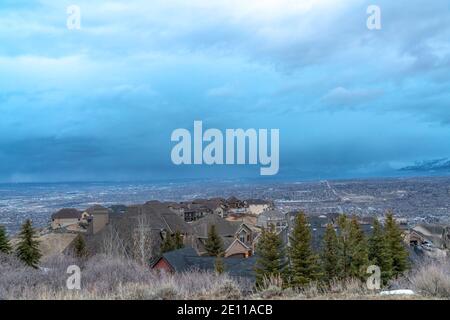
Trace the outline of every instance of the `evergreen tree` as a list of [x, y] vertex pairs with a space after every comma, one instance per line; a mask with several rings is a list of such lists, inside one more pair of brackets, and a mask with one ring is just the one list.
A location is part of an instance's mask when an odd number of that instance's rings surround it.
[[217, 256], [215, 260], [215, 272], [218, 274], [222, 274], [225, 270], [225, 266], [222, 258], [222, 254], [221, 254]]
[[402, 233], [395, 220], [392, 213], [390, 212], [386, 215], [385, 226], [385, 235], [388, 251], [390, 256], [392, 260], [392, 276], [397, 277], [409, 268], [409, 259], [408, 261], [409, 254], [403, 243]]
[[216, 256], [216, 257], [222, 253], [224, 251], [223, 246], [222, 240], [218, 234], [216, 230], [216, 229], [215, 225], [211, 225], [210, 229], [208, 233], [208, 237], [206, 241], [205, 248], [209, 256]]
[[175, 233], [174, 238], [174, 243], [175, 249], [179, 249], [184, 248], [184, 245], [183, 238], [180, 231], [177, 230]]
[[338, 237], [338, 261], [337, 268], [339, 272], [339, 278], [345, 279], [349, 277], [351, 273], [351, 253], [350, 248], [349, 221], [346, 215], [340, 215], [338, 218], [338, 226], [339, 230]]
[[12, 251], [12, 247], [10, 243], [4, 226], [0, 226], [0, 252], [8, 254]]
[[23, 225], [21, 231], [19, 235], [19, 242], [16, 248], [16, 253], [20, 260], [21, 260], [28, 265], [34, 268], [37, 268], [41, 257], [41, 254], [39, 248], [39, 241], [36, 240], [36, 231], [33, 229], [31, 220], [27, 219]]
[[75, 257], [80, 258], [85, 258], [88, 254], [88, 253], [84, 237], [80, 234], [78, 234], [74, 240], [74, 253]]
[[290, 238], [289, 257], [290, 267], [289, 271], [290, 277], [289, 282], [296, 287], [301, 287], [306, 285], [312, 281], [317, 280], [320, 274], [318, 266], [318, 260], [311, 247], [311, 231], [304, 213], [299, 213], [295, 219], [294, 229]]
[[256, 284], [260, 285], [265, 278], [269, 278], [273, 276], [278, 276], [283, 275], [285, 270], [286, 260], [283, 245], [281, 239], [277, 234], [273, 226], [269, 230], [263, 229], [255, 251], [259, 256], [256, 262], [255, 268], [256, 276]]
[[176, 246], [173, 238], [171, 234], [167, 233], [161, 245], [161, 249], [160, 247], [161, 253], [169, 252], [172, 251], [176, 249]]
[[337, 278], [340, 274], [339, 266], [338, 262], [339, 258], [338, 253], [338, 241], [336, 232], [334, 227], [331, 223], [327, 225], [323, 240], [321, 255], [321, 262], [323, 273], [323, 278], [326, 282], [330, 281], [335, 278]]
[[371, 265], [375, 265], [379, 267], [381, 271], [381, 278], [383, 284], [387, 284], [387, 283], [391, 276], [392, 270], [392, 259], [389, 253], [385, 235], [382, 227], [378, 219], [375, 219], [373, 223], [373, 229], [372, 234], [368, 241], [369, 245], [369, 260]]
[[368, 248], [366, 239], [364, 234], [360, 227], [359, 223], [356, 217], [353, 217], [350, 222], [349, 227], [349, 248], [351, 260], [350, 261], [350, 276], [355, 277], [361, 279], [365, 279], [369, 260], [368, 259]]

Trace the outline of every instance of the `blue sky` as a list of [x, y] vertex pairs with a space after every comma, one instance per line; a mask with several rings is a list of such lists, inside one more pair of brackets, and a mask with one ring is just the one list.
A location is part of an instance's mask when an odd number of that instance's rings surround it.
[[[194, 178], [259, 177], [259, 166], [174, 166], [170, 159], [170, 133], [177, 128], [192, 128], [194, 120], [202, 120], [206, 128], [280, 128], [280, 178], [292, 179], [369, 177], [395, 175], [401, 167], [420, 161], [450, 157], [450, 12], [448, 0], [369, 1], [357, 0], [203, 0], [43, 1], [2, 0], [0, 7], [0, 182], [15, 182], [110, 180], [136, 180]], [[371, 3], [381, 6], [382, 30], [368, 30], [366, 9]], [[70, 30], [66, 28], [67, 6], [73, 4], [81, 7], [81, 30]]]

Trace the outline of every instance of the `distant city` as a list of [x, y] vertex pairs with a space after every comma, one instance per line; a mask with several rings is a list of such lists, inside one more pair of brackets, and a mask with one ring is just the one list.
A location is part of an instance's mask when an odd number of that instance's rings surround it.
[[411, 224], [422, 223], [448, 223], [450, 219], [450, 177], [422, 177], [418, 178], [403, 178], [356, 180], [330, 180], [299, 182], [269, 182], [259, 183], [240, 180], [219, 182], [207, 181], [144, 183], [66, 183], [44, 184], [0, 184], [0, 225], [5, 225], [9, 233], [15, 234], [25, 219], [30, 218], [37, 227], [47, 227], [51, 214], [62, 208], [86, 208], [94, 204], [99, 204], [119, 211], [120, 206], [146, 202], [150, 200], [171, 201], [186, 201], [199, 198], [228, 197], [232, 196], [242, 199], [263, 199], [273, 201], [277, 208], [284, 212], [303, 210], [310, 215], [317, 215], [331, 213], [344, 213], [363, 216], [381, 216], [388, 210], [392, 210], [396, 216], [405, 218]]

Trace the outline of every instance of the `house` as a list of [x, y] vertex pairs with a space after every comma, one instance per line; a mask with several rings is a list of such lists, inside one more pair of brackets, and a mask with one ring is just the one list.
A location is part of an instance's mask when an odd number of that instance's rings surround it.
[[227, 207], [226, 200], [222, 198], [212, 198], [207, 201], [204, 204], [212, 210], [213, 214], [219, 215], [220, 217], [225, 218], [227, 215]]
[[227, 215], [232, 215], [239, 216], [246, 215], [248, 213], [248, 209], [245, 207], [240, 207], [236, 208], [229, 208], [227, 212]]
[[269, 210], [274, 209], [273, 203], [269, 201], [258, 199], [249, 199], [244, 201], [245, 205], [246, 205], [248, 214], [257, 215], [257, 216], [261, 214], [263, 212]]
[[267, 210], [263, 212], [258, 216], [256, 226], [260, 228], [268, 229], [273, 226], [277, 232], [281, 232], [280, 231], [288, 226], [288, 222], [286, 218], [286, 214], [278, 210]]
[[100, 205], [95, 205], [86, 209], [86, 210], [82, 213], [88, 217], [89, 224], [88, 227], [88, 232], [91, 234], [95, 234], [102, 230], [105, 226], [109, 224], [110, 217], [110, 210]]
[[150, 201], [142, 205], [132, 205], [128, 207], [124, 218], [127, 222], [125, 227], [129, 229], [131, 224], [136, 228], [142, 226], [138, 226], [140, 218], [143, 218], [144, 227], [148, 230], [149, 234], [152, 239], [152, 251], [157, 252], [159, 249], [161, 244], [167, 235], [172, 235], [179, 231], [184, 239], [185, 239], [192, 235], [192, 227], [181, 217], [170, 208], [168, 203], [156, 201]]
[[[195, 270], [200, 271], [204, 271], [215, 272], [215, 267], [216, 257], [199, 256], [194, 248], [190, 247], [186, 247], [181, 249], [176, 250], [165, 253], [151, 263], [151, 269], [170, 273], [191, 271]], [[235, 258], [223, 259], [224, 269], [231, 277], [245, 278], [254, 281], [255, 279], [255, 273], [254, 269], [257, 257], [253, 256], [248, 258]]]
[[214, 225], [218, 234], [221, 238], [224, 246], [224, 257], [249, 257], [253, 254], [252, 246], [254, 235], [253, 230], [247, 225], [241, 221], [228, 221], [216, 215], [210, 215], [202, 219], [194, 222], [191, 225], [193, 229], [194, 237], [192, 241], [193, 247], [201, 254], [206, 254], [205, 244], [208, 237], [208, 233], [212, 226]]
[[51, 227], [53, 229], [57, 229], [71, 227], [71, 226], [77, 228], [79, 224], [82, 220], [87, 220], [88, 214], [82, 212], [76, 209], [72, 208], [64, 208], [51, 215], [51, 220], [52, 218]]
[[192, 222], [202, 218], [207, 215], [212, 214], [216, 214], [222, 217], [226, 217], [227, 210], [224, 199], [218, 198], [211, 199], [197, 199], [191, 202], [172, 203], [168, 203], [168, 208], [180, 216], [187, 222]]
[[170, 210], [175, 213], [179, 216], [184, 218], [184, 210], [188, 207], [184, 204], [182, 204], [174, 202], [171, 202], [167, 203], [167, 205]]
[[431, 247], [439, 249], [450, 249], [450, 227], [442, 225], [434, 224], [420, 224], [413, 227], [406, 233], [405, 240], [408, 244], [416, 246], [419, 245], [423, 245], [427, 247]]
[[227, 199], [226, 202], [227, 207], [231, 209], [244, 208], [246, 207], [244, 202], [233, 196]]
[[135, 217], [140, 215], [144, 215], [147, 219], [149, 225], [152, 229], [157, 230], [164, 230], [172, 234], [178, 231], [183, 234], [188, 234], [192, 233], [192, 229], [189, 224], [185, 223], [184, 219], [177, 214], [172, 211], [166, 203], [157, 201], [149, 201], [142, 205], [132, 205], [127, 208], [126, 217]]

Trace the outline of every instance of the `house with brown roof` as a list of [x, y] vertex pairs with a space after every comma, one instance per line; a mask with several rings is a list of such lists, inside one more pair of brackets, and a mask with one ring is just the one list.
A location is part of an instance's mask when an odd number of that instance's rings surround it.
[[226, 204], [230, 209], [245, 208], [245, 203], [239, 199], [234, 196], [232, 196], [227, 199], [226, 200]]
[[405, 233], [405, 241], [409, 244], [414, 246], [421, 245], [431, 248], [442, 249], [450, 249], [450, 227], [448, 226], [436, 224], [420, 224], [415, 226]]
[[88, 215], [76, 209], [72, 208], [64, 208], [51, 215], [52, 222], [51, 223], [51, 228], [55, 230], [56, 229], [66, 228], [71, 226], [78, 227], [79, 223], [83, 220], [87, 219]]

